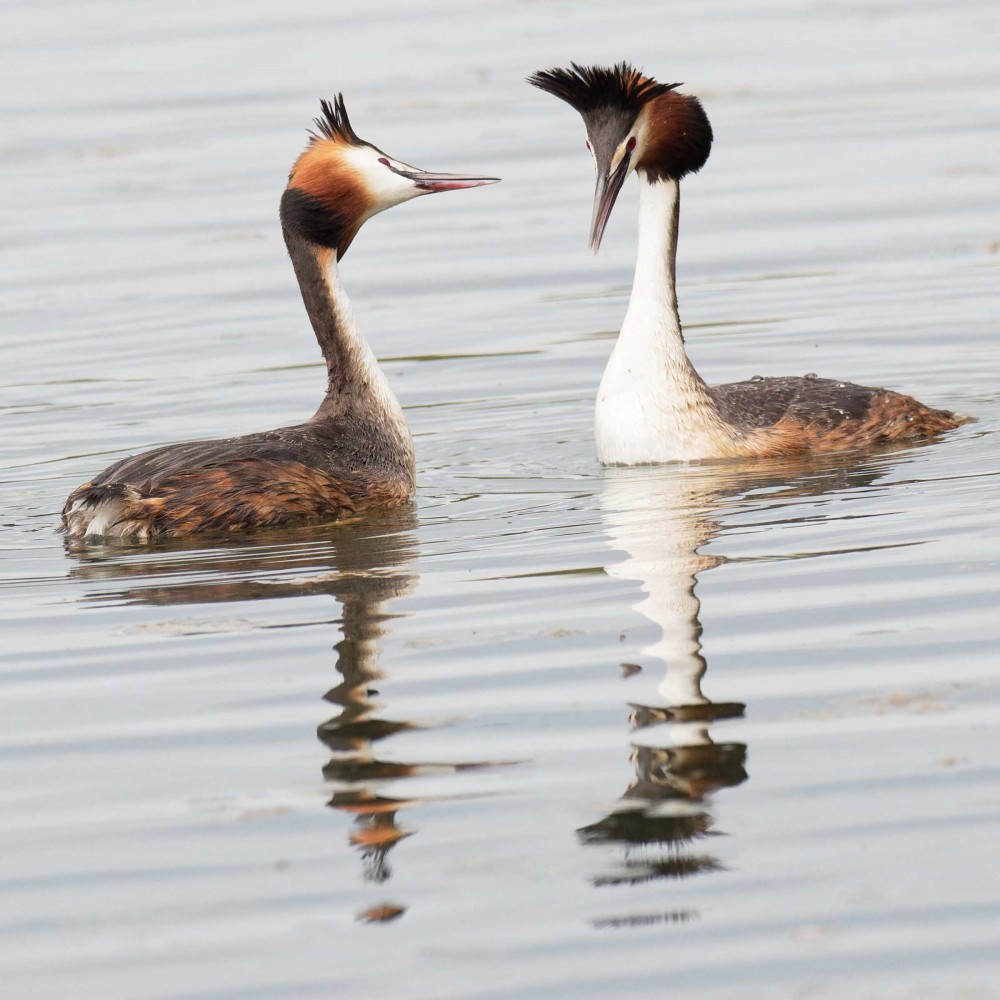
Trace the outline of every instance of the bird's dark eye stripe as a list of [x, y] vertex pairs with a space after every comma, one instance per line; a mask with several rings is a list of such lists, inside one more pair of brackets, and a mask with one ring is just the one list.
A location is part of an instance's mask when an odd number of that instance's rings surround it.
[[410, 171], [398, 168], [391, 163], [388, 158], [383, 156], [379, 158], [378, 162], [384, 165], [394, 173], [400, 176], [411, 180], [413, 179], [413, 175]]
[[394, 173], [400, 176], [409, 177], [407, 172], [396, 167], [389, 161], [389, 159], [383, 156], [379, 158], [378, 162], [384, 165]]

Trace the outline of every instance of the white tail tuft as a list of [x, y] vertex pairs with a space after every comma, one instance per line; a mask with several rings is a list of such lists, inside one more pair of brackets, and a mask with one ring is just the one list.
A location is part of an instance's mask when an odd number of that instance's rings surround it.
[[126, 487], [125, 496], [111, 497], [94, 502], [82, 498], [76, 501], [64, 513], [64, 525], [67, 536], [86, 539], [115, 538], [123, 538], [128, 537], [143, 538], [147, 535], [145, 529], [138, 529], [134, 520], [123, 520], [127, 505], [139, 499], [141, 495], [134, 488]]

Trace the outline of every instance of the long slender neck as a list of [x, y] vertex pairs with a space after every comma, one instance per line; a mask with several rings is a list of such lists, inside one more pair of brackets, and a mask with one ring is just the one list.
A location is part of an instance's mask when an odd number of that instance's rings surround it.
[[728, 435], [707, 386], [687, 358], [677, 306], [675, 272], [679, 211], [679, 183], [672, 178], [652, 182], [640, 173], [640, 203], [638, 253], [631, 296], [622, 328], [601, 382], [595, 415], [595, 434], [599, 459], [606, 464], [635, 464], [698, 459], [719, 454], [719, 442]]
[[413, 455], [412, 440], [400, 406], [367, 342], [357, 329], [350, 303], [341, 285], [335, 252], [310, 242], [294, 232], [286, 230], [285, 239], [300, 288], [305, 307], [327, 365], [327, 392], [319, 408], [309, 422], [315, 425], [341, 427], [348, 420], [354, 428], [359, 424], [371, 430], [385, 454], [377, 457], [412, 467]]
[[672, 178], [651, 182], [640, 173], [640, 202], [637, 257], [631, 297], [620, 337], [665, 357], [668, 363], [668, 378], [684, 389], [705, 386], [686, 354], [677, 304], [676, 285], [676, 259], [680, 202], [678, 181]]

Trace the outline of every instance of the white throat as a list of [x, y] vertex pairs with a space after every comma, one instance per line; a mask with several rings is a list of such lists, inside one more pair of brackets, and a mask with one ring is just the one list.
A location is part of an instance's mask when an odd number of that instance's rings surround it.
[[704, 383], [686, 356], [677, 305], [675, 281], [675, 266], [679, 209], [679, 184], [674, 178], [651, 183], [640, 174], [640, 201], [637, 260], [631, 296], [623, 325], [603, 376], [598, 393], [595, 416], [595, 433], [598, 458], [602, 463], [628, 465], [693, 460], [716, 456], [720, 453], [719, 437], [726, 437], [726, 429], [716, 411]]

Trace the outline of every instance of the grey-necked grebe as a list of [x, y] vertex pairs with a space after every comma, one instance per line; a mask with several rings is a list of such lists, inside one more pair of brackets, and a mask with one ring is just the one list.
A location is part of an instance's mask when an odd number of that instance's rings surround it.
[[363, 223], [376, 213], [421, 195], [489, 184], [498, 178], [425, 172], [391, 157], [353, 132], [341, 95], [331, 104], [325, 101], [308, 146], [293, 166], [280, 206], [281, 226], [307, 312], [328, 367], [328, 386], [320, 407], [306, 423], [239, 437], [170, 445], [119, 461], [69, 495], [63, 511], [63, 530], [73, 537], [177, 537], [209, 531], [280, 525], [294, 522], [335, 520], [366, 509], [401, 505], [411, 497], [414, 486], [414, 454], [411, 436], [399, 404], [364, 337], [358, 331], [336, 267]]

